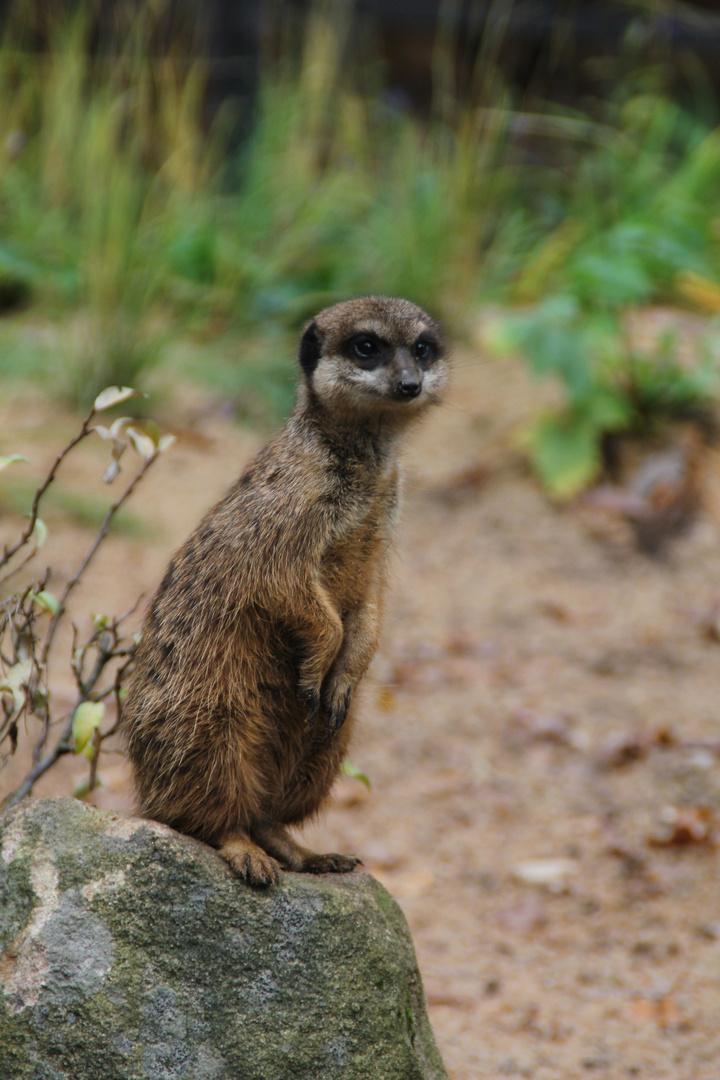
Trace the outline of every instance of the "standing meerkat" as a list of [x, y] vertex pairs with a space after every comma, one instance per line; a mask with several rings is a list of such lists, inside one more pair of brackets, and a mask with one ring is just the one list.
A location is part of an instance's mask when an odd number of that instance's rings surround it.
[[438, 326], [423, 310], [405, 300], [371, 297], [340, 303], [321, 312], [303, 331], [299, 352], [301, 372], [296, 407], [284, 428], [249, 464], [231, 489], [174, 555], [146, 616], [129, 695], [123, 709], [123, 726], [142, 813], [215, 846], [241, 876], [255, 886], [276, 883], [281, 869], [310, 872], [348, 872], [361, 861], [353, 856], [314, 853], [298, 843], [287, 830], [317, 813], [342, 765], [352, 730], [351, 698], [376, 649], [386, 578], [387, 559], [398, 511], [398, 457], [400, 437], [440, 394], [447, 369]]

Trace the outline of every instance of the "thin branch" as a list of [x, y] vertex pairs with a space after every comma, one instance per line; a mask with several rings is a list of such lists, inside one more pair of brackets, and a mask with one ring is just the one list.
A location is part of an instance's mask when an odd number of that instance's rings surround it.
[[83, 423], [80, 431], [61, 452], [53, 464], [43, 483], [36, 491], [30, 513], [29, 523], [16, 544], [11, 547], [6, 546], [0, 559], [0, 567], [5, 566], [16, 553], [27, 544], [34, 530], [38, 517], [39, 506], [42, 498], [54, 479], [59, 467], [74, 447], [90, 434], [91, 430], [90, 425], [96, 414], [94, 405]]
[[148, 470], [157, 460], [160, 452], [156, 451], [152, 456], [145, 460], [143, 464], [118, 500], [109, 509], [93, 544], [79, 568], [67, 584], [63, 594], [59, 601], [57, 610], [53, 617], [44, 642], [41, 654], [41, 666], [45, 668], [57, 627], [65, 611], [68, 598], [71, 592], [78, 583], [106, 536], [113, 517], [130, 496], [139, 482]]
[[55, 763], [61, 757], [71, 751], [70, 740], [72, 733], [72, 725], [74, 712], [68, 718], [61, 735], [46, 757], [36, 763], [19, 786], [14, 791], [10, 792], [0, 804], [0, 809], [17, 804], [21, 799], [30, 794], [34, 785]]

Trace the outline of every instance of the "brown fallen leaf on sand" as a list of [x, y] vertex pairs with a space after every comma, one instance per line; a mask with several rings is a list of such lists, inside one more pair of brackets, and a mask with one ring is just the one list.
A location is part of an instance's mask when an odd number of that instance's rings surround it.
[[666, 750], [676, 746], [682, 746], [669, 726], [661, 726], [654, 730], [646, 730], [634, 728], [612, 733], [602, 741], [595, 755], [595, 766], [601, 770], [609, 770], [621, 768], [644, 759], [655, 748]]
[[601, 770], [611, 770], [621, 768], [645, 758], [649, 752], [652, 742], [651, 736], [645, 732], [631, 729], [626, 731], [613, 733], [603, 740], [595, 756], [595, 766]]
[[659, 819], [648, 838], [648, 844], [657, 847], [678, 847], [696, 845], [705, 845], [715, 849], [720, 841], [720, 825], [714, 812], [710, 807], [703, 806], [693, 807], [684, 807], [666, 806], [660, 812]]

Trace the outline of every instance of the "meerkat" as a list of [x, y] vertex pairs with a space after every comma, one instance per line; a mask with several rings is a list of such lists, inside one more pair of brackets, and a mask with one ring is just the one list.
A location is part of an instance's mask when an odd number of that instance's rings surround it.
[[440, 396], [448, 367], [438, 325], [423, 310], [406, 300], [368, 296], [322, 310], [303, 330], [299, 350], [300, 377], [295, 408], [284, 428], [247, 466], [236, 482], [173, 557], [147, 612], [122, 721], [141, 813], [215, 846], [240, 876], [256, 887], [276, 883], [280, 869], [315, 873], [351, 871], [361, 860], [351, 855], [315, 853], [300, 845], [287, 829], [317, 814], [342, 766], [353, 727], [352, 697], [376, 650], [387, 577], [388, 552], [396, 525], [399, 494], [399, 445], [402, 435]]

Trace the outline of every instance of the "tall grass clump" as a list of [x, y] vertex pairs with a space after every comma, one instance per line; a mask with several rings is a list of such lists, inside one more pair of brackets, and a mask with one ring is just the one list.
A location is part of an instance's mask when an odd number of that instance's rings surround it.
[[269, 73], [262, 87], [255, 131], [243, 154], [229, 260], [247, 317], [262, 320], [271, 314], [292, 320], [350, 293], [379, 292], [405, 295], [443, 315], [457, 310], [476, 294], [479, 273], [512, 193], [512, 182], [503, 165], [505, 130], [496, 117], [490, 123], [480, 110], [467, 109], [453, 125], [436, 115], [421, 120], [392, 106], [361, 77], [362, 64], [354, 68], [347, 63], [348, 16], [333, 5], [317, 8], [309, 20], [301, 53]]
[[[501, 110], [491, 119], [472, 107], [449, 115], [447, 94], [432, 116], [421, 119], [394, 108], [382, 95], [382, 71], [365, 63], [361, 43], [352, 38], [352, 7], [323, 2], [311, 8], [300, 43], [287, 43], [262, 75], [251, 133], [234, 160], [223, 156], [222, 115], [209, 132], [201, 124], [204, 84], [202, 63], [181, 62], [179, 42], [156, 54], [154, 5], [140, 7], [99, 35], [88, 4], [50, 23], [44, 50], [25, 48], [28, 27], [10, 20], [0, 52], [0, 145], [6, 147], [0, 168], [0, 264], [61, 327], [58, 348], [53, 348], [52, 386], [82, 403], [108, 383], [137, 384], [158, 356], [171, 325], [174, 336], [214, 320], [232, 335], [283, 336], [314, 310], [350, 294], [380, 292], [405, 295], [441, 315], [458, 318], [477, 293], [482, 268], [502, 244], [514, 180], [504, 161], [506, 137]], [[251, 346], [242, 362], [215, 363], [215, 381], [235, 391], [264, 380], [270, 393], [283, 365], [253, 363]]]
[[100, 37], [89, 7], [80, 5], [70, 17], [48, 17], [45, 48], [25, 46], [32, 27], [10, 18], [0, 50], [0, 145], [4, 150], [0, 167], [0, 273], [17, 279], [46, 312], [73, 313], [53, 347], [52, 388], [85, 405], [103, 385], [133, 383], [154, 359], [158, 343], [154, 305], [163, 293], [170, 227], [208, 184], [210, 151], [199, 122], [204, 83], [200, 66], [151, 53], [154, 20], [150, 6], [135, 10], [133, 21], [124, 22], [122, 8], [111, 31]]

